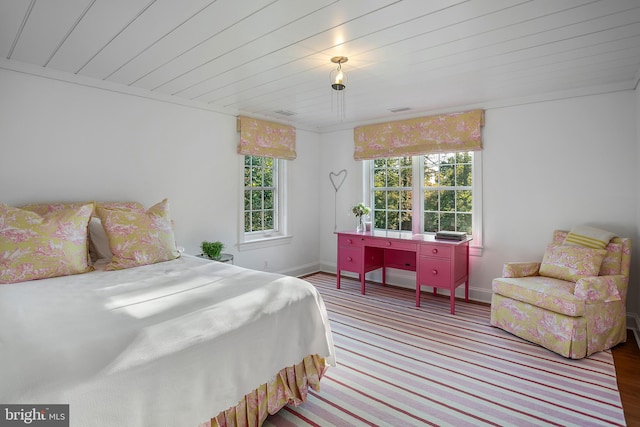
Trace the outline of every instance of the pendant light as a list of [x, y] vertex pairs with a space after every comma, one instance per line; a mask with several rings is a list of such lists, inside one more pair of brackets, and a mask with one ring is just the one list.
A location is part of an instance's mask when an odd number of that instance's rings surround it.
[[345, 116], [345, 91], [347, 84], [347, 75], [342, 69], [342, 64], [347, 62], [348, 58], [344, 56], [337, 56], [330, 59], [333, 64], [338, 64], [336, 69], [332, 70], [330, 74], [330, 79], [332, 91], [332, 98], [331, 103], [333, 111], [334, 99], [334, 93], [335, 91], [336, 103], [336, 109], [338, 117], [341, 121]]

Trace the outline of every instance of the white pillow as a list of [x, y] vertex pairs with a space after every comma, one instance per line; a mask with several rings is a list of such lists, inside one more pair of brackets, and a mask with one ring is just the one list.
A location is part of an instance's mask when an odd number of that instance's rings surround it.
[[100, 260], [111, 260], [112, 256], [107, 236], [101, 222], [100, 218], [93, 216], [89, 223], [89, 247], [92, 259], [94, 263]]

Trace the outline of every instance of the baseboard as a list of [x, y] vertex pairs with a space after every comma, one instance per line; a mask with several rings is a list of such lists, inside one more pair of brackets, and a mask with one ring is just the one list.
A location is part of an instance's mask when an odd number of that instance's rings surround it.
[[[315, 262], [282, 270], [277, 271], [277, 273], [290, 276], [299, 277], [311, 274], [322, 271], [320, 263]], [[335, 269], [334, 272], [335, 275]]]

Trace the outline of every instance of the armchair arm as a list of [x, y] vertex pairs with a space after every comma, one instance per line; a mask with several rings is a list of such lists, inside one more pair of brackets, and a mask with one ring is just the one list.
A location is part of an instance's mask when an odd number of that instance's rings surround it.
[[574, 295], [585, 300], [589, 303], [608, 302], [622, 300], [619, 290], [625, 285], [625, 276], [621, 275], [612, 275], [610, 276], [598, 276], [582, 278], [577, 281], [574, 290]]
[[511, 262], [504, 264], [502, 275], [502, 277], [507, 278], [515, 278], [533, 276], [539, 275], [538, 274], [541, 263], [539, 262]]

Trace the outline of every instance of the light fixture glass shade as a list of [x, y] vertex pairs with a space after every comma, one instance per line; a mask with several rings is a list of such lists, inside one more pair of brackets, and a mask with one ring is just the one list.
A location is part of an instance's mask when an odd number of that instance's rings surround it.
[[332, 111], [334, 104], [334, 92], [335, 94], [335, 101], [338, 118], [342, 121], [345, 116], [345, 90], [347, 86], [347, 75], [342, 69], [342, 64], [348, 61], [347, 57], [340, 56], [331, 58], [332, 63], [337, 64], [337, 68], [330, 72], [330, 78], [332, 98]]
[[343, 71], [341, 67], [341, 63], [339, 63], [337, 69], [333, 70], [330, 75], [331, 87], [335, 90], [343, 90], [346, 88], [346, 84], [347, 76]]

